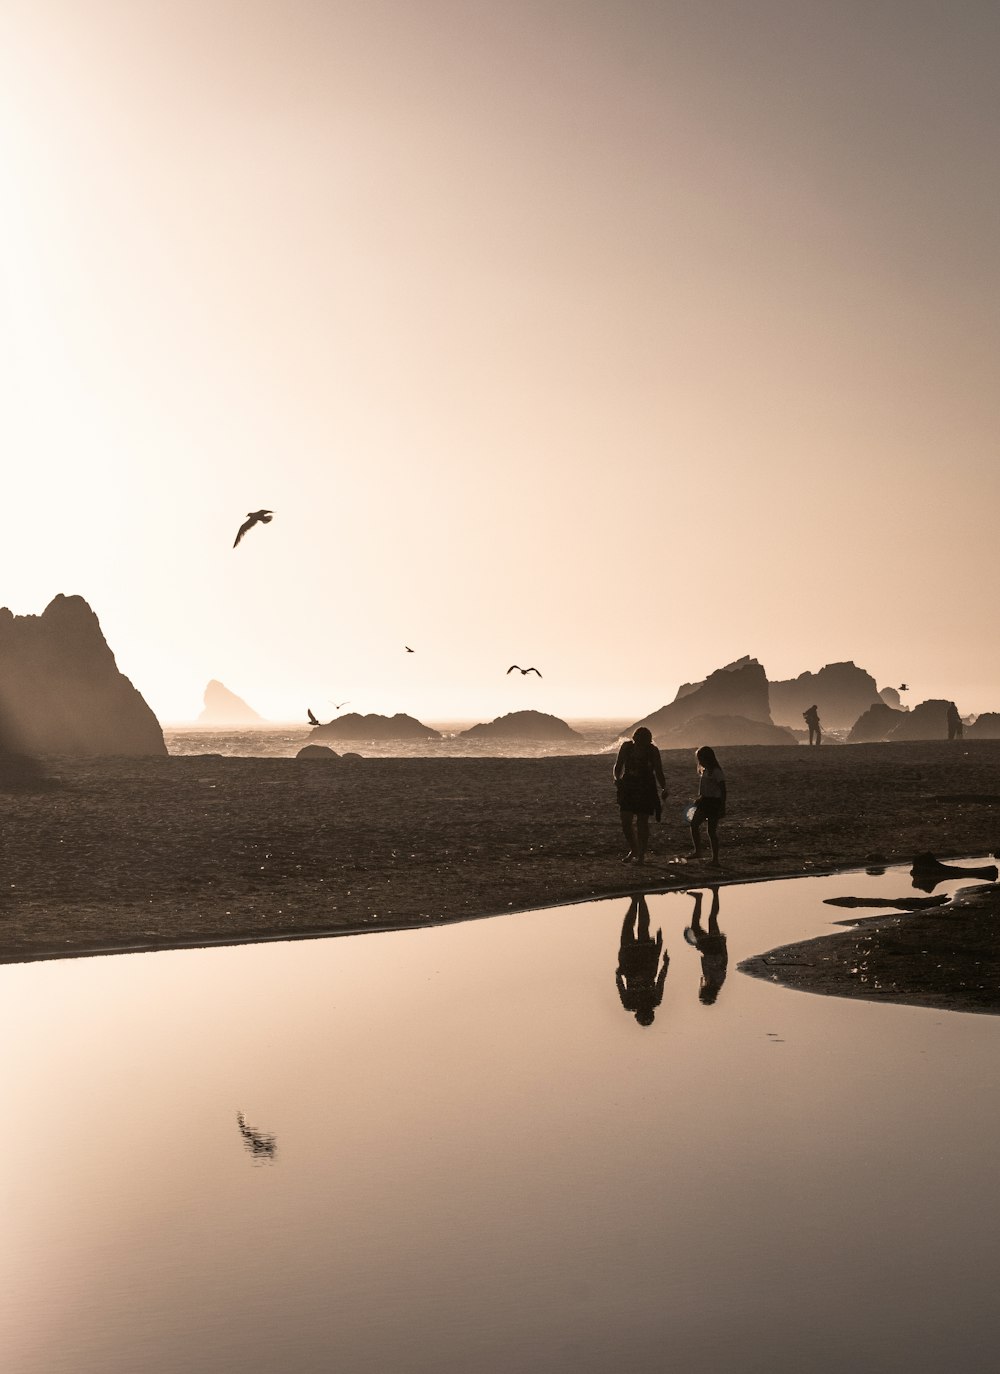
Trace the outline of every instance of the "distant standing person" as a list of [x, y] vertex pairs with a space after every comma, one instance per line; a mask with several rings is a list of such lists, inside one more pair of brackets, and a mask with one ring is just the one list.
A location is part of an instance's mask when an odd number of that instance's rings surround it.
[[964, 734], [964, 729], [962, 720], [954, 702], [948, 704], [947, 716], [948, 740], [962, 739]]
[[658, 820], [661, 814], [661, 798], [667, 795], [660, 751], [653, 743], [650, 729], [640, 726], [634, 732], [632, 738], [621, 745], [613, 771], [623, 833], [629, 848], [622, 861], [643, 864], [648, 843], [649, 817], [654, 814]]
[[727, 790], [725, 776], [713, 749], [703, 745], [696, 753], [699, 777], [699, 793], [690, 822], [693, 847], [691, 857], [701, 857], [701, 825], [706, 822], [712, 855], [712, 863], [717, 865], [719, 858], [718, 822], [725, 816]]
[[820, 746], [822, 735], [818, 707], [814, 704], [803, 713], [803, 717], [808, 727], [809, 733], [809, 745]]

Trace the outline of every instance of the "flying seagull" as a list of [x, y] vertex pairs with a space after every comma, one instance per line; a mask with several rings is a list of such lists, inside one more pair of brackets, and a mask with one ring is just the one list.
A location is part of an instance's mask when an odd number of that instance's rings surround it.
[[233, 547], [235, 548], [240, 542], [246, 533], [257, 523], [269, 523], [273, 517], [273, 511], [262, 509], [254, 512], [249, 512], [247, 518], [238, 531]]
[[312, 726], [319, 726], [320, 722], [310, 708], [307, 708], [307, 714], [309, 722]]
[[897, 690], [900, 691], [908, 691], [909, 689], [907, 684], [900, 684]]
[[405, 651], [408, 653], [414, 653], [415, 651], [407, 645], [405, 645]]
[[536, 673], [541, 679], [542, 675], [538, 669], [534, 667], [521, 668], [519, 665], [513, 664], [507, 671], [506, 676], [517, 669], [523, 676], [529, 673]]
[[346, 701], [339, 703], [337, 703], [330, 698], [331, 704], [334, 705], [336, 710], [338, 711], [351, 702]]

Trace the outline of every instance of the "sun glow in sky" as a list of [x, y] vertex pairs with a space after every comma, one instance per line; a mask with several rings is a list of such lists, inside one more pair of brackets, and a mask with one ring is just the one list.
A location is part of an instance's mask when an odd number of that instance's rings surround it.
[[[164, 721], [194, 718], [207, 680], [217, 677], [271, 719], [292, 719], [346, 697], [355, 709], [480, 718], [528, 705], [564, 716], [638, 717], [672, 698], [678, 684], [750, 652], [777, 678], [852, 657], [886, 685], [909, 682], [911, 700], [952, 695], [963, 712], [1000, 709], [1000, 651], [995, 630], [1000, 243], [1000, 11], [990, 3], [623, 0], [421, 0], [171, 0], [8, 0], [0, 12], [0, 429], [6, 498], [0, 603], [35, 614], [59, 591], [87, 597], [121, 665]], [[276, 517], [231, 549], [245, 512], [264, 506]], [[504, 676], [510, 662], [538, 664], [544, 679]]]

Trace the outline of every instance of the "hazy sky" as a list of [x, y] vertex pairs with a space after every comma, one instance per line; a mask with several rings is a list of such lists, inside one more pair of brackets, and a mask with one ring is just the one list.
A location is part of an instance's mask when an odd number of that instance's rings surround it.
[[[483, 718], [517, 708], [636, 718], [672, 698], [677, 686], [749, 651], [777, 678], [852, 656], [885, 684], [911, 683], [911, 698], [955, 696], [963, 712], [1000, 707], [1000, 642], [996, 633], [1000, 314], [1000, 6], [961, 0], [463, 0], [1, 0], [0, 18], [0, 439], [5, 476], [0, 605], [35, 614], [60, 590], [89, 599], [122, 666], [164, 721], [195, 717], [207, 679], [219, 678], [268, 717], [290, 719], [348, 697], [355, 709]], [[243, 514], [264, 505], [276, 518], [231, 549]], [[540, 666], [545, 680], [503, 675], [513, 661]]]

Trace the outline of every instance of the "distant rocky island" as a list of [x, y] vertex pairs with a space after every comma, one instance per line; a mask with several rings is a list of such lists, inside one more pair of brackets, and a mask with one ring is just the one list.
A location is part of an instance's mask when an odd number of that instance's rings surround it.
[[197, 719], [198, 724], [232, 725], [247, 725], [257, 723], [265, 723], [260, 715], [242, 699], [217, 680], [211, 680], [206, 686], [204, 694], [204, 707]]
[[310, 732], [309, 739], [312, 743], [327, 740], [357, 740], [380, 741], [442, 739], [440, 733], [406, 714], [398, 713], [390, 717], [377, 714], [361, 714], [352, 712], [317, 726]]
[[0, 608], [0, 746], [27, 754], [61, 754], [79, 756], [168, 754], [159, 722], [139, 692], [119, 670], [96, 616], [83, 597], [59, 595], [37, 616], [15, 616], [8, 608]]
[[480, 723], [460, 732], [459, 738], [473, 738], [505, 740], [557, 741], [563, 739], [578, 739], [582, 736], [563, 720], [555, 716], [533, 710], [522, 710], [499, 717], [488, 723]]

